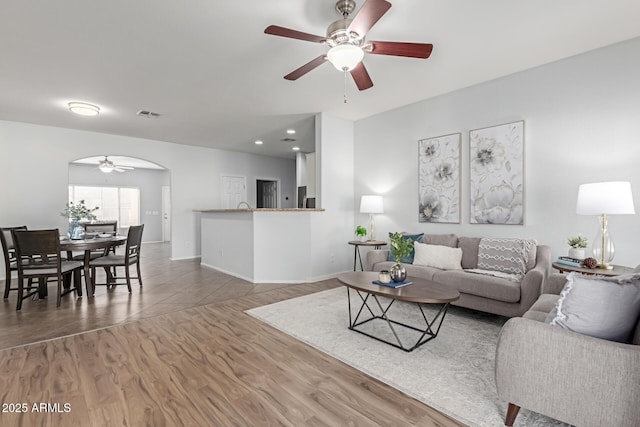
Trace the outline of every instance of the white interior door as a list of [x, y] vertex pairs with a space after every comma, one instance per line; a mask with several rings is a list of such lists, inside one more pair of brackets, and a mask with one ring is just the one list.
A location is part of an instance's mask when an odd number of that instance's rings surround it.
[[163, 186], [162, 189], [162, 240], [165, 242], [169, 242], [171, 239], [171, 207], [170, 186]]
[[247, 201], [246, 190], [246, 176], [222, 176], [222, 203], [224, 209], [233, 209], [237, 208], [239, 203], [243, 201]]

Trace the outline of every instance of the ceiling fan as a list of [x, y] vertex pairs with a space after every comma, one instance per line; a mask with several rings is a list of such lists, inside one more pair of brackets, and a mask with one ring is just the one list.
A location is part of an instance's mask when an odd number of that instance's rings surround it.
[[104, 160], [99, 161], [98, 169], [104, 173], [110, 173], [114, 171], [121, 172], [125, 172], [125, 170], [134, 170], [134, 167], [116, 165], [105, 156]]
[[365, 90], [372, 87], [373, 83], [362, 61], [365, 53], [426, 59], [431, 55], [433, 44], [380, 41], [365, 41], [366, 34], [391, 7], [391, 3], [385, 0], [366, 0], [358, 12], [352, 19], [348, 17], [354, 10], [356, 5], [354, 0], [338, 0], [335, 9], [344, 17], [329, 25], [326, 37], [306, 33], [274, 25], [267, 27], [264, 32], [273, 35], [318, 43], [326, 44], [331, 47], [327, 53], [312, 60], [285, 76], [286, 80], [295, 80], [321, 65], [328, 60], [340, 71], [350, 72], [359, 90]]

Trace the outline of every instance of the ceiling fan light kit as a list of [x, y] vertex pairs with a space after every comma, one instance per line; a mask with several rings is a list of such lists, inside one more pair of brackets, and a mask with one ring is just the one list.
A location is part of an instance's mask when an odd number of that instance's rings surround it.
[[356, 4], [354, 0], [337, 0], [335, 8], [343, 17], [330, 24], [324, 37], [298, 31], [274, 25], [267, 27], [264, 32], [268, 34], [328, 45], [330, 48], [326, 55], [321, 55], [283, 77], [288, 80], [296, 80], [328, 60], [338, 71], [350, 73], [359, 90], [366, 90], [374, 85], [363, 62], [365, 53], [370, 54], [407, 57], [425, 59], [429, 57], [433, 48], [433, 44], [398, 42], [372, 41], [366, 42], [365, 37], [368, 32], [391, 7], [391, 3], [385, 0], [366, 0], [352, 20], [347, 17], [355, 10]]
[[353, 70], [362, 60], [364, 57], [364, 53], [361, 48], [351, 44], [343, 44], [332, 47], [328, 52], [327, 55], [328, 60], [332, 63], [337, 70], [345, 72]]

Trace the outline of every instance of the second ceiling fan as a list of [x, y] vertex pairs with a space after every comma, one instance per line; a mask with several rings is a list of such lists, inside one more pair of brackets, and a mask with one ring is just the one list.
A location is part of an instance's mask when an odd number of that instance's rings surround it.
[[329, 45], [330, 49], [325, 55], [321, 55], [288, 74], [283, 78], [294, 81], [327, 61], [331, 62], [339, 71], [350, 72], [359, 90], [364, 90], [372, 87], [373, 83], [362, 61], [365, 53], [426, 59], [431, 55], [433, 44], [401, 42], [377, 41], [366, 41], [365, 36], [373, 26], [391, 7], [391, 3], [385, 0], [366, 0], [362, 7], [351, 20], [348, 16], [355, 10], [355, 0], [337, 0], [336, 9], [343, 17], [329, 25], [325, 37], [302, 32], [274, 25], [267, 27], [264, 32], [268, 34]]

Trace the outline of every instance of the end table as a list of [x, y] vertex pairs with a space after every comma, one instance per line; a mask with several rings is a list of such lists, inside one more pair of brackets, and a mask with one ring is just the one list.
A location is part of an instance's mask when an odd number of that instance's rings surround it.
[[360, 246], [365, 246], [372, 247], [375, 249], [379, 249], [387, 244], [385, 241], [373, 240], [369, 240], [365, 241], [350, 241], [347, 243], [354, 246], [354, 258], [353, 271], [356, 271], [357, 260], [359, 260], [361, 271], [364, 271], [361, 256], [359, 249]]
[[581, 274], [592, 275], [611, 276], [615, 276], [634, 273], [634, 268], [623, 266], [613, 265], [613, 269], [607, 269], [595, 268], [591, 269], [583, 267], [571, 266], [555, 262], [553, 262], [552, 267], [562, 273], [577, 272]]

